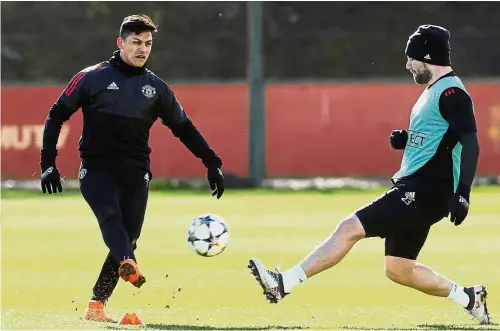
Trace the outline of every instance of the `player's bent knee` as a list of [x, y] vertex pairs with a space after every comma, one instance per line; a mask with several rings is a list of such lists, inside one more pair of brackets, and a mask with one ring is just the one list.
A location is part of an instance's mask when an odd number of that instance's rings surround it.
[[351, 215], [345, 219], [339, 224], [337, 228], [337, 232], [339, 232], [346, 238], [352, 240], [359, 240], [365, 237], [366, 233], [360, 221], [357, 216]]
[[391, 256], [386, 256], [385, 269], [385, 273], [388, 278], [395, 282], [399, 284], [408, 284], [412, 281], [413, 274], [415, 267], [415, 261], [403, 258]]

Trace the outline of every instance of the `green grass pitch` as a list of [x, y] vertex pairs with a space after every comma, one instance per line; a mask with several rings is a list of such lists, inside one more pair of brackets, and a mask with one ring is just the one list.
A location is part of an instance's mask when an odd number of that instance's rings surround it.
[[[455, 304], [446, 299], [427, 296], [411, 289], [394, 284], [384, 274], [384, 242], [376, 237], [360, 242], [339, 265], [300, 284], [291, 295], [277, 305], [269, 304], [246, 267], [249, 258], [257, 257], [268, 266], [281, 262], [283, 270], [297, 263], [327, 236], [344, 216], [378, 196], [382, 191], [318, 193], [312, 192], [227, 191], [223, 198], [218, 201], [208, 193], [151, 193], [143, 234], [138, 242], [137, 256], [140, 268], [147, 277], [147, 283], [139, 290], [121, 281], [106, 308], [110, 316], [118, 320], [125, 312], [136, 312], [146, 325], [140, 328], [171, 330], [197, 329], [222, 330], [300, 329], [354, 329], [498, 330], [500, 325], [479, 326]], [[62, 196], [43, 196], [39, 193], [26, 196], [9, 194], [2, 199], [1, 246], [1, 329], [135, 329], [114, 324], [100, 324], [82, 320], [83, 313], [102, 263], [107, 253], [96, 220], [79, 193], [66, 193]], [[433, 228], [418, 260], [462, 285], [485, 284], [489, 293], [488, 302], [494, 323], [498, 323], [500, 307], [500, 188], [480, 188], [473, 191], [470, 214], [461, 227], [455, 227], [446, 218]], [[187, 245], [186, 236], [189, 220], [205, 212], [217, 213], [226, 219], [230, 227], [230, 243], [223, 254], [210, 258], [198, 257]]]

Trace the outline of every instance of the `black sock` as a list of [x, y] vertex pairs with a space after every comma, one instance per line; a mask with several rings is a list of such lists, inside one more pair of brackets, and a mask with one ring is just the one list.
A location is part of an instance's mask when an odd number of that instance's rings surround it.
[[117, 262], [113, 256], [109, 253], [103, 265], [99, 276], [93, 289], [93, 295], [91, 300], [106, 302], [109, 298], [113, 292], [118, 282], [119, 278], [118, 272], [119, 262]]

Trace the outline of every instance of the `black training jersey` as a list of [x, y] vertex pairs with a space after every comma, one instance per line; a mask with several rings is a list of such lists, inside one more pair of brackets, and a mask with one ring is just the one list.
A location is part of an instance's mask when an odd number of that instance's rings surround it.
[[151, 150], [148, 143], [150, 130], [154, 122], [160, 117], [163, 124], [171, 129], [189, 119], [170, 87], [150, 70], [129, 66], [122, 61], [117, 50], [110, 60], [89, 67], [76, 74], [71, 80], [50, 110], [45, 125], [42, 155], [42, 169], [44, 164], [50, 165], [54, 162], [56, 154], [56, 145], [62, 124], [66, 121], [81, 107], [83, 114], [83, 129], [78, 148], [82, 159], [103, 158], [121, 159], [149, 168], [149, 157]]

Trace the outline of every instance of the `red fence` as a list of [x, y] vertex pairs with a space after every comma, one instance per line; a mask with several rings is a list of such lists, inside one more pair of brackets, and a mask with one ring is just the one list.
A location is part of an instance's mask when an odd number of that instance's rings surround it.
[[[274, 84], [267, 87], [266, 104], [267, 176], [388, 176], [397, 171], [402, 153], [390, 149], [388, 137], [392, 128], [407, 128], [410, 109], [421, 91], [421, 87], [409, 84]], [[225, 171], [244, 176], [248, 174], [248, 159], [249, 121], [248, 92], [245, 85], [206, 85], [200, 86], [172, 86], [179, 99], [196, 125], [223, 159]], [[63, 87], [3, 87], [1, 91], [1, 119], [2, 179], [39, 177], [39, 154], [43, 132], [43, 124], [49, 108], [58, 97]], [[472, 83], [467, 86], [474, 100], [481, 147], [479, 174], [500, 174], [500, 84]], [[173, 135], [158, 121], [153, 127], [150, 139], [152, 150], [152, 171], [155, 177], [181, 177], [204, 176], [205, 169]], [[57, 164], [66, 177], [75, 178], [79, 164], [77, 144], [82, 128], [82, 116], [78, 111], [65, 125], [61, 133]]]

